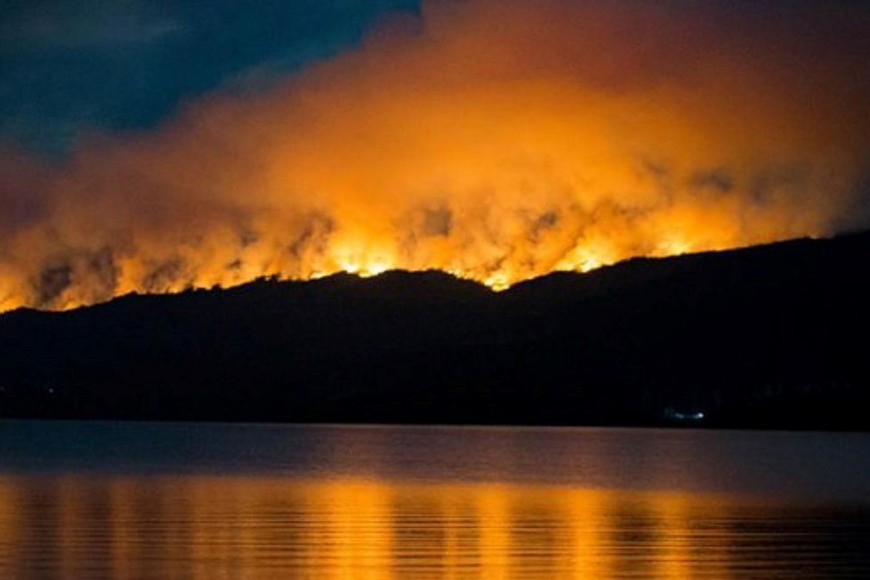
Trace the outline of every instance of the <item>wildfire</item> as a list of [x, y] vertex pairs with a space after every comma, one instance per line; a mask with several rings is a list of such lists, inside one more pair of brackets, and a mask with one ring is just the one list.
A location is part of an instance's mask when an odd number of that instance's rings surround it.
[[[163, 127], [148, 134], [111, 136], [82, 143], [62, 167], [44, 165], [16, 151], [0, 156], [0, 311], [24, 305], [62, 310], [132, 292], [177, 292], [189, 287], [233, 286], [262, 276], [307, 280], [343, 271], [371, 277], [390, 269], [438, 269], [500, 289], [552, 271], [586, 271], [636, 256], [662, 256], [748, 245], [807, 235], [825, 235], [851, 223], [860, 188], [870, 173], [870, 112], [865, 90], [869, 76], [866, 58], [867, 9], [857, 2], [834, 9], [808, 4], [776, 18], [760, 18], [759, 10], [731, 11], [718, 4], [471, 0], [462, 3], [426, 2], [419, 23], [376, 31], [364, 45], [258, 92], [215, 94], [189, 105]], [[803, 34], [808, 22], [822, 33]]]
[[339, 258], [335, 260], [338, 265], [338, 271], [341, 271], [357, 275], [364, 278], [373, 277], [395, 268], [393, 260], [381, 255], [369, 255], [352, 252], [347, 253], [343, 252], [339, 252]]

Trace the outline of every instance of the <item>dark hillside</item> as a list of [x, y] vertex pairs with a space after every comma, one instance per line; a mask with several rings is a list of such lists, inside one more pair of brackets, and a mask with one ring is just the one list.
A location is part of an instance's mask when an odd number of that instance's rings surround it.
[[800, 240], [740, 250], [660, 259], [637, 259], [583, 275], [558, 273], [517, 285], [503, 294], [438, 272], [391, 272], [368, 280], [342, 274], [310, 282], [260, 281], [228, 290], [194, 291], [168, 296], [127, 296], [105, 304], [63, 313], [19, 310], [0, 317], [0, 415], [39, 416], [224, 420], [578, 424], [652, 424], [681, 422], [680, 416], [703, 411], [703, 420], [682, 422], [715, 426], [861, 429], [870, 427], [870, 358], [868, 354], [870, 233], [827, 240]]

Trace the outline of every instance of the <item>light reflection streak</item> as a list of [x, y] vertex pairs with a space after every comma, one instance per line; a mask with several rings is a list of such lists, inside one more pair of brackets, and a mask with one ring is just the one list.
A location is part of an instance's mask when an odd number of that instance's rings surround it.
[[44, 478], [0, 476], [0, 573], [16, 577], [38, 576], [47, 571], [67, 578], [102, 573], [117, 578], [138, 578], [147, 575], [209, 579], [227, 577], [266, 577], [277, 572], [330, 578], [463, 577], [493, 578], [521, 577], [616, 578], [631, 576], [677, 579], [704, 577], [731, 578], [729, 563], [735, 556], [731, 536], [736, 532], [726, 525], [702, 526], [704, 522], [727, 522], [735, 507], [720, 498], [689, 494], [621, 492], [552, 486], [517, 486], [498, 483], [452, 484], [393, 483], [361, 478], [309, 480], [227, 477], [114, 477], [106, 479], [60, 476]]

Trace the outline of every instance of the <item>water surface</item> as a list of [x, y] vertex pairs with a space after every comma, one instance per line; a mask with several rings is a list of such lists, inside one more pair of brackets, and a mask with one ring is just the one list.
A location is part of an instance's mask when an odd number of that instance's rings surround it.
[[19, 578], [280, 578], [284, 577], [383, 578], [865, 578], [870, 577], [870, 437], [866, 434], [786, 433], [668, 430], [375, 427], [53, 422], [0, 422], [0, 576]]

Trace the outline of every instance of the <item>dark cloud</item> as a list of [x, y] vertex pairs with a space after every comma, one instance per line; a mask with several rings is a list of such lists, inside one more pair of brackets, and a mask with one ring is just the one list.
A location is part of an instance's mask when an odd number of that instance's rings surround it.
[[251, 91], [269, 85], [273, 78], [338, 52], [357, 42], [372, 22], [397, 10], [417, 10], [417, 0], [263, 0], [255, 2], [186, 0], [13, 0], [0, 3], [0, 141], [47, 153], [65, 153], [81, 135], [93, 132], [151, 128], [171, 114], [183, 101], [227, 84]]
[[141, 0], [103, 0], [73, 3], [61, 0], [45, 2], [18, 3], [9, 10], [0, 28], [3, 52], [8, 56], [18, 53], [76, 50], [106, 50], [132, 47], [163, 41], [184, 33], [184, 24], [162, 10], [155, 4]]

